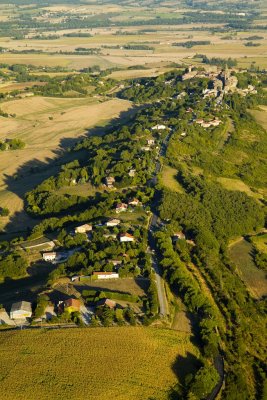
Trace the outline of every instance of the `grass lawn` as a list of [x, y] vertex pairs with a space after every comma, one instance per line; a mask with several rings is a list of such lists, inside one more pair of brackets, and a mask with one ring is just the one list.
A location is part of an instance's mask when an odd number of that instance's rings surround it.
[[260, 193], [257, 193], [251, 190], [250, 187], [241, 180], [240, 179], [236, 179], [220, 177], [216, 179], [225, 189], [229, 190], [245, 192], [248, 196], [253, 197], [257, 199], [259, 199], [263, 197]]
[[140, 296], [144, 296], [149, 285], [149, 280], [144, 278], [135, 279], [131, 278], [124, 278], [118, 279], [108, 281], [94, 280], [92, 282], [88, 281], [84, 281], [79, 283], [75, 283], [75, 288], [79, 291], [83, 290], [98, 289], [107, 292], [112, 291], [116, 291], [124, 293], [129, 293], [133, 295]]
[[167, 165], [164, 165], [161, 173], [159, 178], [161, 185], [162, 185], [178, 193], [183, 193], [183, 190], [181, 186], [178, 182], [176, 178], [175, 178], [177, 174], [177, 170]]
[[53, 331], [38, 330], [9, 332], [0, 332], [0, 340], [1, 362], [0, 366], [1, 388], [6, 400], [51, 400], [73, 399], [78, 400], [88, 399], [93, 400], [141, 400], [152, 399], [163, 400], [168, 398], [168, 392], [177, 382], [177, 377], [183, 378], [186, 373], [191, 372], [200, 353], [191, 342], [188, 334], [165, 329], [139, 327], [114, 327], [114, 328], [72, 329]]
[[235, 264], [238, 272], [241, 278], [247, 286], [253, 297], [257, 298], [261, 298], [262, 296], [266, 296], [267, 292], [267, 282], [266, 275], [264, 271], [257, 268], [255, 264], [251, 255], [252, 249], [252, 244], [243, 239], [237, 242], [229, 247], [229, 255], [231, 259]]
[[250, 111], [251, 113], [259, 124], [262, 125], [265, 130], [267, 130], [267, 106], [262, 105], [262, 106], [259, 107], [259, 110], [254, 110]]

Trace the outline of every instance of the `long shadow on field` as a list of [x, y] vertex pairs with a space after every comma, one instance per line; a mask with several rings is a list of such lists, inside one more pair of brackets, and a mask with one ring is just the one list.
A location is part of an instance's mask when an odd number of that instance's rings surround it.
[[[98, 126], [89, 130], [78, 138], [62, 138], [57, 148], [53, 152], [54, 156], [41, 161], [35, 158], [26, 162], [17, 169], [16, 173], [11, 176], [4, 176], [4, 181], [8, 190], [24, 201], [26, 193], [33, 189], [44, 180], [53, 175], [59, 172], [62, 165], [75, 159], [83, 160], [86, 156], [86, 151], [72, 152], [71, 148], [84, 137], [95, 135], [103, 135], [108, 133], [121, 124], [125, 124], [134, 118], [135, 114], [143, 107], [136, 107], [126, 111], [121, 112], [119, 116], [113, 119], [105, 126]], [[34, 225], [38, 223], [38, 220], [30, 216], [23, 210], [14, 214], [5, 228], [5, 232], [0, 232], [0, 241], [5, 240], [9, 240], [13, 237], [22, 236], [27, 236]], [[10, 152], [10, 161], [12, 164], [12, 159], [14, 153]], [[77, 120], [77, 125], [80, 123]], [[38, 136], [38, 129], [36, 133]]]
[[12, 303], [23, 300], [32, 302], [36, 300], [36, 296], [43, 288], [46, 283], [49, 273], [56, 267], [48, 264], [38, 264], [38, 266], [33, 263], [28, 269], [29, 276], [19, 279], [12, 280], [14, 279], [7, 278], [2, 282], [0, 284], [0, 304], [3, 304], [5, 308], [9, 311], [11, 307]]
[[172, 366], [173, 371], [177, 377], [178, 382], [177, 387], [172, 388], [169, 393], [168, 400], [177, 400], [177, 395], [178, 393], [182, 395], [183, 389], [188, 384], [190, 380], [201, 366], [201, 363], [193, 353], [187, 352], [185, 356], [178, 355]]

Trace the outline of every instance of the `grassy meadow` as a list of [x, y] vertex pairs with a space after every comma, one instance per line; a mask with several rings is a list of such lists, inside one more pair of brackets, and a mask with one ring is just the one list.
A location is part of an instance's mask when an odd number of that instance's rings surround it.
[[267, 283], [266, 274], [264, 271], [257, 268], [254, 262], [251, 254], [253, 250], [252, 244], [243, 239], [242, 239], [232, 244], [229, 248], [229, 255], [231, 259], [237, 267], [237, 271], [241, 278], [247, 286], [252, 296], [257, 299], [267, 295]]
[[[52, 331], [38, 330], [10, 332], [0, 332], [0, 341], [1, 359], [0, 368], [1, 390], [5, 395], [5, 400], [46, 400], [51, 399], [60, 400], [64, 398], [81, 400], [88, 399], [144, 400], [151, 399], [163, 400], [167, 398], [169, 390], [177, 383], [177, 377], [183, 380], [184, 375], [194, 368], [194, 363], [187, 363], [189, 352], [191, 358], [198, 357], [199, 353], [190, 341], [188, 334], [165, 329], [151, 328], [120, 327], [116, 328], [72, 329]], [[175, 364], [180, 359], [179, 370]]]
[[183, 189], [179, 183], [176, 178], [177, 172], [177, 170], [176, 169], [171, 167], [168, 165], [164, 165], [161, 173], [159, 178], [161, 185], [171, 190], [176, 192], [181, 193], [183, 192]]

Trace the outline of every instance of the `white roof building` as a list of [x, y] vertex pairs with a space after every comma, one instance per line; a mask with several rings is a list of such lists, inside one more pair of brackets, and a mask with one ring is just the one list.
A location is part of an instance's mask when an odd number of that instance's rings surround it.
[[103, 279], [117, 279], [119, 278], [119, 274], [118, 273], [110, 272], [93, 272], [93, 277], [95, 277], [95, 278], [100, 280]]
[[120, 242], [134, 242], [135, 240], [135, 239], [131, 234], [127, 233], [123, 234], [121, 234], [120, 237]]
[[120, 224], [120, 220], [118, 219], [112, 219], [108, 221], [107, 220], [106, 225], [108, 227], [114, 227]]
[[47, 253], [43, 253], [43, 259], [46, 261], [54, 261], [56, 259], [57, 255], [57, 253], [55, 252], [45, 252]]
[[10, 313], [10, 318], [13, 319], [23, 319], [30, 318], [32, 315], [32, 307], [30, 302], [24, 301], [19, 301], [21, 302], [13, 303], [12, 305]]
[[155, 130], [163, 130], [167, 128], [165, 125], [161, 124], [158, 124], [154, 126], [150, 129]]

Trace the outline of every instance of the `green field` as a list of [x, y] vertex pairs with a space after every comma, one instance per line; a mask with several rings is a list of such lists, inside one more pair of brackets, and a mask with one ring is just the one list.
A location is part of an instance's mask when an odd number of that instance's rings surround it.
[[181, 186], [178, 182], [176, 178], [177, 172], [177, 170], [167, 165], [164, 165], [159, 179], [160, 179], [160, 183], [165, 187], [171, 190], [182, 194], [183, 190]]
[[[94, 400], [142, 400], [155, 399], [160, 400], [167, 399], [169, 390], [177, 383], [177, 377], [189, 373], [187, 356], [189, 352], [191, 357], [199, 357], [198, 351], [191, 343], [188, 335], [171, 330], [155, 328], [143, 328], [121, 327], [117, 328], [72, 329], [53, 331], [38, 330], [34, 331], [0, 332], [0, 341], [1, 360], [0, 367], [1, 391], [4, 395], [5, 400], [57, 400], [68, 399], [83, 400], [87, 399]], [[190, 364], [190, 369], [194, 368], [194, 364]]]
[[253, 249], [252, 244], [243, 239], [234, 243], [229, 249], [229, 255], [231, 259], [235, 264], [238, 272], [242, 280], [244, 281], [253, 297], [257, 298], [261, 298], [262, 296], [266, 296], [267, 292], [267, 282], [266, 275], [264, 271], [257, 268], [254, 262], [251, 254]]

